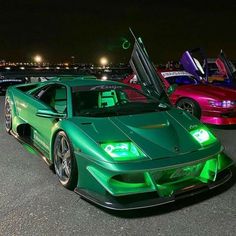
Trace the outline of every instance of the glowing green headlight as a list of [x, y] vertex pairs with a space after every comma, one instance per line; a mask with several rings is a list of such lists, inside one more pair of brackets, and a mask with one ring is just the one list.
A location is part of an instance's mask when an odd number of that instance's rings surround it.
[[137, 147], [131, 142], [112, 142], [108, 143], [105, 143], [101, 144], [101, 146], [110, 156], [116, 160], [132, 160], [139, 159], [145, 156], [145, 154]]
[[198, 128], [200, 129], [193, 130], [190, 132], [193, 137], [203, 146], [208, 145], [216, 141], [217, 140], [215, 136], [208, 130], [205, 128]]

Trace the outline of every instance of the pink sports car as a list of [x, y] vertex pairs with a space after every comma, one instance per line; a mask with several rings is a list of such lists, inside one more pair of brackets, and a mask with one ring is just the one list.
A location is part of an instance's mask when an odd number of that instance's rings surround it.
[[[217, 87], [212, 85], [200, 83], [190, 74], [184, 71], [166, 71], [160, 70], [157, 72], [162, 79], [167, 91], [168, 91], [169, 97], [173, 105], [187, 111], [193, 115], [197, 117], [204, 123], [218, 125], [229, 125], [236, 124], [236, 90], [231, 89], [222, 87]], [[137, 89], [142, 89], [141, 84], [138, 84], [138, 80], [133, 74], [123, 79], [124, 84], [128, 84]]]

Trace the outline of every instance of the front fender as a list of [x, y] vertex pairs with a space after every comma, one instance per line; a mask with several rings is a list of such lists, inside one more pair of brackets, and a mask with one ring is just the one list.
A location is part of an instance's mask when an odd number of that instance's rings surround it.
[[53, 127], [50, 145], [50, 160], [53, 161], [53, 153], [54, 143], [56, 136], [59, 131], [64, 131], [68, 137], [73, 147], [75, 153], [76, 152], [81, 152], [87, 156], [88, 156], [96, 161], [108, 161], [112, 162], [113, 160], [106, 152], [102, 150], [99, 144], [89, 136], [81, 129], [75, 124], [69, 120], [63, 119], [65, 120], [61, 120]]

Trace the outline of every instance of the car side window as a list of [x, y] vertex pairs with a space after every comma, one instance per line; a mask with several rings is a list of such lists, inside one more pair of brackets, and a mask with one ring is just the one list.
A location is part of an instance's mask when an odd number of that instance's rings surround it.
[[65, 86], [57, 85], [58, 86], [52, 85], [54, 86], [50, 86], [40, 91], [36, 96], [36, 98], [44, 103], [50, 107], [54, 110], [59, 113], [65, 113], [67, 109], [67, 95], [66, 88]]

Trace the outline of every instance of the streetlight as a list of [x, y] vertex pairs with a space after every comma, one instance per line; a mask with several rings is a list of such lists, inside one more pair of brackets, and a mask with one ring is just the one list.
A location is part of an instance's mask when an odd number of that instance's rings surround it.
[[105, 57], [101, 57], [100, 59], [100, 63], [104, 68], [108, 63], [108, 59]]
[[38, 55], [37, 54], [34, 58], [34, 61], [39, 64], [42, 62], [42, 56]]

